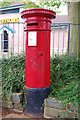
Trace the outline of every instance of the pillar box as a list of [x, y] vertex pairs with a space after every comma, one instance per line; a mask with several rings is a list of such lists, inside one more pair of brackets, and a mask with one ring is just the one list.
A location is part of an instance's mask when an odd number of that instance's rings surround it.
[[54, 19], [56, 15], [53, 11], [45, 9], [40, 9], [36, 8], [38, 9], [31, 9], [25, 10], [21, 12], [21, 16], [24, 20], [25, 18], [25, 23], [26, 41], [26, 51], [25, 68], [26, 68], [25, 73], [25, 81], [27, 102], [25, 106], [25, 111], [24, 111], [26, 115], [34, 117], [41, 117], [43, 115], [44, 101], [45, 98], [49, 96], [48, 95], [50, 91], [50, 37], [51, 25], [51, 21], [52, 17]]

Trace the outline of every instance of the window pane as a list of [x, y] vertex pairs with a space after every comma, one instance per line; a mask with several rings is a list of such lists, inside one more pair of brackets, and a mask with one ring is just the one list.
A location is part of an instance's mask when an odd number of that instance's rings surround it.
[[8, 52], [8, 41], [4, 41], [4, 52]]
[[15, 13], [19, 13], [19, 8], [15, 8], [17, 9], [6, 10], [2, 10], [2, 14], [6, 14]]
[[8, 35], [6, 29], [4, 32], [4, 40], [8, 40]]

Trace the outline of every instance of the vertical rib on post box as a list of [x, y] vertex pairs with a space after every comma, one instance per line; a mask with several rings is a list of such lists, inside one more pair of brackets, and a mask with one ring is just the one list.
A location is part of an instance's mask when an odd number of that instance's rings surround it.
[[51, 21], [52, 17], [54, 19], [56, 15], [53, 11], [45, 9], [29, 9], [21, 12], [21, 16], [24, 20], [25, 18], [25, 23], [26, 41], [26, 61], [25, 59], [26, 68], [25, 73], [26, 81], [25, 81], [27, 102], [25, 106], [25, 114], [29, 116], [30, 117], [41, 117], [43, 114], [43, 109], [44, 99], [49, 96], [48, 95], [50, 91], [50, 87], [49, 89], [50, 83], [50, 31]]

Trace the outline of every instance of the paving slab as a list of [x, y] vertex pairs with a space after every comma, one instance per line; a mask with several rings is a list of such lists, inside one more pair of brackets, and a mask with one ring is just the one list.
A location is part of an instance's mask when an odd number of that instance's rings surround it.
[[24, 114], [20, 114], [12, 113], [7, 115], [3, 118], [27, 118]]

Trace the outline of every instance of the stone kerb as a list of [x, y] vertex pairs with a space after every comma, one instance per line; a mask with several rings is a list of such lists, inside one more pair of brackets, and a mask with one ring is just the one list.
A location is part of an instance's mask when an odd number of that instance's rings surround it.
[[78, 117], [78, 114], [75, 113], [76, 110], [78, 113], [78, 106], [75, 106], [71, 104], [72, 105], [64, 105], [63, 101], [58, 100], [54, 98], [48, 98], [44, 100], [44, 118], [74, 118]]

